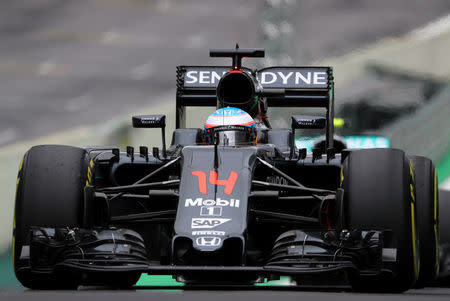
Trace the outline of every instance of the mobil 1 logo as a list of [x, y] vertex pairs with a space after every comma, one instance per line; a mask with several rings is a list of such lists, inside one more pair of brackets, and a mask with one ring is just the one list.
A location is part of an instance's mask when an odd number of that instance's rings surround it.
[[222, 207], [218, 206], [202, 206], [200, 209], [200, 216], [222, 216]]
[[206, 199], [199, 197], [194, 199], [193, 198], [189, 198], [185, 199], [185, 203], [184, 206], [187, 207], [203, 207], [201, 206], [208, 207], [215, 206], [226, 207], [230, 207], [239, 208], [240, 206], [240, 200], [238, 199], [228, 199], [230, 200], [218, 198], [214, 199]]

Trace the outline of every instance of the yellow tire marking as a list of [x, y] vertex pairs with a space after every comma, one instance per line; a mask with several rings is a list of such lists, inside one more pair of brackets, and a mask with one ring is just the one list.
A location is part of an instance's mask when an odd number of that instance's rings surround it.
[[23, 164], [24, 159], [22, 158], [19, 168], [19, 172], [22, 170]]
[[413, 202], [415, 202], [414, 189], [413, 184], [410, 184], [410, 191], [411, 197]]
[[91, 186], [92, 181], [93, 169], [94, 165], [95, 165], [93, 160], [91, 159], [88, 167], [87, 178], [86, 182], [86, 186]]
[[[15, 211], [16, 213], [16, 209], [15, 207], [14, 209], [13, 226], [12, 245], [12, 253], [13, 263], [13, 267], [15, 267], [15, 244], [16, 226], [16, 216]], [[20, 177], [17, 178], [16, 187], [16, 200], [17, 200], [17, 194], [20, 181]], [[23, 163], [21, 163], [19, 171], [21, 170], [22, 164]], [[16, 201], [15, 202], [15, 206], [16, 208]]]
[[434, 229], [436, 248], [435, 246], [436, 258], [435, 267], [437, 276], [439, 273], [439, 244], [438, 223], [438, 212], [437, 195], [437, 172], [435, 168], [434, 179]]
[[411, 181], [410, 185], [411, 205], [411, 222], [413, 251], [414, 267], [414, 271], [416, 279], [418, 278], [419, 274], [420, 262], [420, 258], [418, 257], [417, 250], [419, 246], [419, 242], [417, 236], [416, 228], [415, 209], [415, 196], [414, 185], [415, 181], [414, 176], [414, 168], [412, 160], [409, 160], [410, 171]]
[[417, 247], [416, 236], [415, 219], [415, 215], [414, 204], [415, 203], [411, 202], [411, 213], [412, 231], [412, 235], [413, 251], [414, 265], [414, 269], [415, 277], [417, 278], [419, 274], [419, 260], [417, 256]]

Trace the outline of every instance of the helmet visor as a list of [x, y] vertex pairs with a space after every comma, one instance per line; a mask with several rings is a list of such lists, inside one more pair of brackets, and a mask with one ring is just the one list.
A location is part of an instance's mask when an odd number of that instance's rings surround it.
[[250, 145], [252, 144], [254, 139], [252, 137], [251, 133], [247, 131], [232, 130], [229, 130], [225, 131], [218, 131], [216, 135], [217, 139], [218, 139], [218, 145], [229, 146]]

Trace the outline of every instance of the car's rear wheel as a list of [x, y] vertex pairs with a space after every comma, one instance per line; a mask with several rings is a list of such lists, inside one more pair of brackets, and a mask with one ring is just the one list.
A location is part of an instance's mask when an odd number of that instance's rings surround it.
[[446, 287], [450, 286], [450, 231], [446, 230], [450, 228], [450, 190], [445, 190], [441, 189], [439, 192], [439, 227], [444, 231], [440, 231], [439, 235], [440, 243], [440, 248], [439, 252], [440, 262], [439, 266], [440, 270], [439, 273], [439, 277], [433, 285], [441, 286]]
[[425, 157], [415, 156], [411, 158], [414, 167], [416, 200], [417, 212], [417, 219], [420, 242], [420, 272], [415, 287], [423, 287], [428, 284], [438, 276], [439, 270], [439, 229], [438, 218], [439, 214], [438, 201], [437, 173], [432, 161]]
[[418, 233], [416, 225], [416, 214], [414, 197], [414, 178], [410, 166], [410, 161], [401, 150], [393, 149], [371, 149], [351, 152], [344, 162], [341, 175], [341, 184], [344, 189], [344, 226], [349, 229], [382, 230], [391, 230], [396, 250], [395, 260], [392, 264], [394, 274], [382, 274], [375, 276], [362, 275], [352, 280], [352, 286], [354, 290], [361, 291], [391, 292], [401, 292], [410, 288], [416, 280], [419, 274], [419, 246]]

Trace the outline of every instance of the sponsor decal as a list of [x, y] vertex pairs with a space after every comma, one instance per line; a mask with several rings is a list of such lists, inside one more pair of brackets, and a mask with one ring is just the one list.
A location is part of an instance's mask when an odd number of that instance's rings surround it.
[[238, 199], [233, 199], [227, 200], [219, 198], [213, 199], [204, 199], [200, 197], [195, 199], [189, 198], [185, 200], [185, 207], [200, 207], [204, 206], [206, 207], [213, 206], [232, 207], [239, 208], [240, 204], [240, 200]]
[[270, 72], [261, 72], [258, 77], [259, 82], [264, 86], [271, 85], [275, 84], [281, 86], [287, 86], [320, 85], [326, 85], [328, 77], [326, 72], [319, 71], [295, 72], [291, 71], [291, 72], [286, 71]]
[[347, 145], [347, 149], [360, 148], [366, 149], [373, 148], [389, 148], [390, 144], [390, 140], [386, 137], [378, 136], [345, 136], [344, 139]]
[[211, 71], [209, 70], [203, 70], [201, 71], [194, 70], [186, 72], [185, 77], [185, 84], [218, 84], [218, 83], [223, 75], [228, 71], [226, 70]]
[[[380, 148], [390, 148], [390, 142], [388, 138], [380, 136], [344, 136], [343, 138], [346, 144], [348, 149], [359, 149]], [[296, 148], [306, 148], [308, 151], [312, 151], [314, 147], [314, 143], [316, 142], [319, 137], [303, 137], [295, 140]]]
[[211, 229], [223, 224], [231, 220], [232, 219], [224, 218], [192, 218], [191, 227], [193, 229]]
[[208, 236], [204, 236], [200, 237], [197, 237], [195, 241], [197, 245], [205, 247], [214, 247], [219, 246], [222, 240], [220, 237]]
[[200, 212], [200, 216], [222, 216], [222, 207], [218, 206], [211, 206], [205, 207], [207, 206], [202, 206]]
[[205, 230], [200, 230], [196, 231], [192, 231], [192, 235], [198, 236], [196, 235], [217, 236], [223, 236], [225, 235], [225, 231], [206, 230]]
[[[256, 75], [257, 81], [265, 88], [271, 87], [288, 88], [327, 88], [328, 82], [328, 68], [324, 67], [315, 68], [305, 67], [271, 67], [258, 71]], [[184, 79], [184, 87], [217, 87], [218, 84], [223, 75], [230, 71], [228, 67], [187, 67]], [[250, 71], [246, 69], [244, 71], [251, 75]]]
[[197, 177], [198, 181], [198, 185], [199, 191], [201, 194], [205, 194], [207, 193], [207, 189], [206, 174], [204, 171], [192, 171], [191, 174]]
[[[217, 172], [211, 170], [209, 173], [209, 183], [213, 185], [220, 186], [225, 186], [224, 191], [225, 194], [230, 195], [233, 191], [236, 182], [238, 178], [238, 173], [231, 171], [228, 179], [224, 180], [219, 180]], [[197, 177], [199, 191], [202, 195], [207, 193], [207, 179], [205, 171], [192, 171], [191, 174]]]

